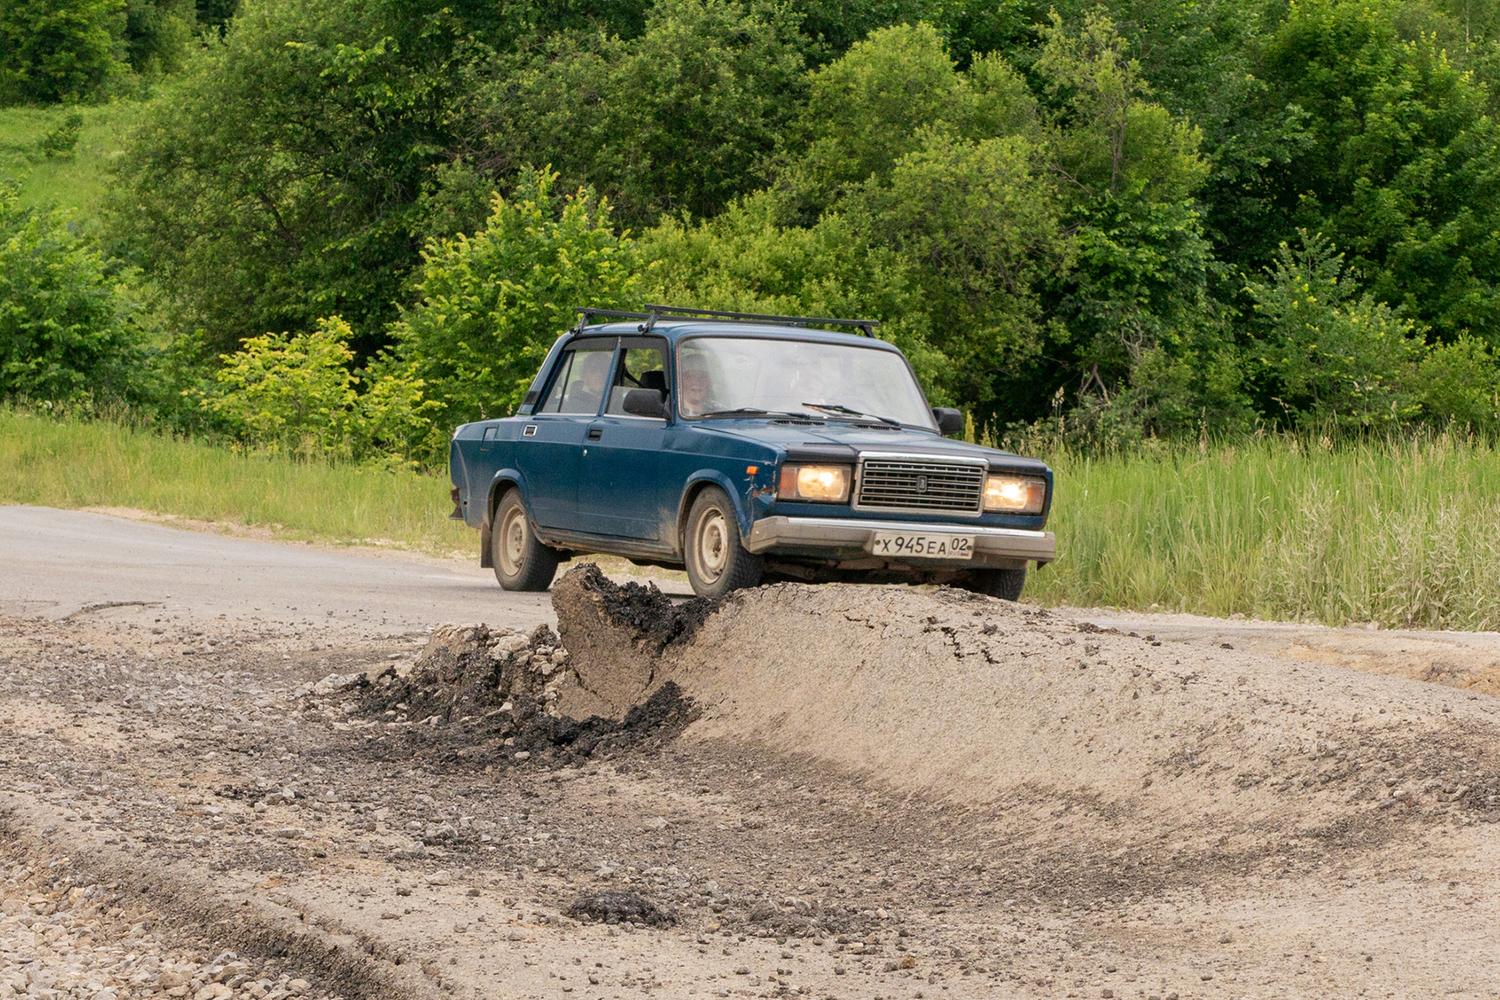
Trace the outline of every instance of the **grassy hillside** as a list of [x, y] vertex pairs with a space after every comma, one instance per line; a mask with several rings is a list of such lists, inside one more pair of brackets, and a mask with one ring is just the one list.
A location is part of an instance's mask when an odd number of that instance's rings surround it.
[[[1034, 575], [1028, 593], [1042, 603], [1110, 606], [1394, 626], [1500, 629], [1500, 451], [1490, 444], [1436, 435], [1427, 439], [1327, 449], [1295, 439], [1270, 439], [1239, 446], [1147, 457], [1092, 459], [1057, 456], [1058, 490], [1053, 525], [1059, 537], [1060, 562]], [[242, 453], [103, 423], [57, 421], [0, 410], [0, 467], [14, 472], [0, 480], [0, 501], [70, 506], [112, 505], [272, 529], [291, 538], [390, 544], [431, 553], [473, 552], [473, 533], [449, 520], [445, 477], [316, 464]]]
[[[96, 217], [103, 193], [107, 190], [109, 166], [123, 149], [124, 139], [141, 108], [140, 102], [118, 101], [103, 105], [78, 107], [0, 107], [0, 180], [18, 181], [24, 205], [56, 207], [70, 219], [88, 226]], [[75, 111], [84, 120], [71, 156], [47, 157], [41, 149], [42, 140]]]

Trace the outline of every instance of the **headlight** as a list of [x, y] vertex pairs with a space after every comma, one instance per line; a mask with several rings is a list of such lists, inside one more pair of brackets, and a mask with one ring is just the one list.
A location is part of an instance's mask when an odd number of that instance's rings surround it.
[[1046, 484], [1044, 479], [1011, 475], [989, 475], [986, 480], [984, 495], [984, 510], [989, 511], [999, 511], [1032, 514], [1042, 513], [1046, 499]]
[[848, 498], [851, 475], [851, 467], [834, 465], [806, 465], [788, 464], [781, 468], [778, 490], [778, 498], [784, 500], [797, 500], [817, 502], [842, 502]]

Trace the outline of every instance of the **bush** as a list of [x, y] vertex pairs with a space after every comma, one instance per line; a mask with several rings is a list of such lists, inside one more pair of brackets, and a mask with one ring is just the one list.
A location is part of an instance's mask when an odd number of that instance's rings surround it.
[[434, 417], [442, 408], [438, 401], [426, 398], [426, 382], [415, 373], [415, 364], [400, 361], [388, 354], [382, 354], [362, 373], [361, 382], [365, 387], [356, 404], [354, 448], [359, 456], [389, 465], [426, 465], [441, 462], [446, 456], [445, 447], [448, 429], [434, 423]]
[[58, 124], [38, 141], [38, 149], [46, 159], [71, 159], [73, 155], [85, 120], [81, 113], [74, 111], [67, 114]]
[[1246, 285], [1259, 323], [1258, 358], [1274, 395], [1294, 424], [1321, 428], [1362, 431], [1396, 426], [1416, 416], [1420, 404], [1412, 390], [1414, 366], [1423, 347], [1412, 322], [1360, 290], [1345, 270], [1343, 257], [1325, 237], [1304, 234], [1300, 248], [1282, 244], [1276, 261], [1264, 278]]
[[247, 339], [240, 351], [222, 357], [223, 366], [215, 375], [219, 390], [204, 401], [207, 408], [233, 428], [241, 439], [256, 446], [303, 456], [352, 457], [357, 381], [351, 367], [350, 328], [341, 318], [321, 319], [313, 332], [300, 334], [272, 333]]
[[409, 377], [424, 381], [426, 394], [440, 404], [432, 413], [440, 432], [462, 422], [512, 413], [555, 339], [577, 320], [573, 310], [582, 305], [632, 305], [640, 277], [633, 242], [612, 230], [609, 204], [586, 188], [561, 198], [554, 191], [557, 175], [549, 171], [527, 172], [511, 197], [494, 196], [490, 215], [482, 231], [429, 243], [414, 283], [416, 301], [392, 328], [395, 356], [407, 365]]
[[8, 0], [0, 6], [0, 104], [15, 102], [42, 103], [89, 99], [98, 95], [109, 79], [123, 68], [116, 55], [116, 39], [123, 27], [123, 0]]
[[39, 401], [115, 400], [133, 398], [141, 389], [144, 378], [141, 341], [132, 320], [132, 305], [110, 273], [105, 260], [96, 250], [70, 233], [58, 219], [47, 213], [21, 208], [15, 188], [0, 185], [0, 401], [23, 399]]
[[1420, 402], [1424, 417], [1430, 422], [1441, 425], [1452, 424], [1482, 431], [1500, 431], [1500, 359], [1487, 345], [1475, 338], [1465, 336], [1450, 344], [1435, 345], [1420, 362], [1413, 380], [1415, 393]]

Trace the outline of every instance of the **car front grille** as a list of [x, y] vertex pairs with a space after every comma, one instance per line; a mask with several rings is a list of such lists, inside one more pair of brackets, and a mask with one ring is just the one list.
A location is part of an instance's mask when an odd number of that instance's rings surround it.
[[904, 457], [900, 458], [868, 458], [861, 463], [856, 502], [856, 508], [917, 512], [979, 514], [987, 470], [985, 466]]

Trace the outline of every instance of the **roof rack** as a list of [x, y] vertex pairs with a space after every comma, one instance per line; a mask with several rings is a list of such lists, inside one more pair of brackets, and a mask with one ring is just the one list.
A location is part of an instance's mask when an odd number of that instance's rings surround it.
[[639, 327], [640, 332], [649, 332], [661, 318], [682, 317], [694, 318], [717, 322], [754, 321], [796, 326], [822, 326], [839, 325], [856, 327], [867, 337], [874, 337], [874, 327], [879, 326], [879, 321], [864, 319], [845, 319], [825, 317], [790, 316], [701, 309], [647, 303], [646, 308], [649, 312], [631, 312], [587, 307], [576, 309], [580, 317], [578, 325], [579, 331], [591, 324], [595, 318], [643, 320]]

